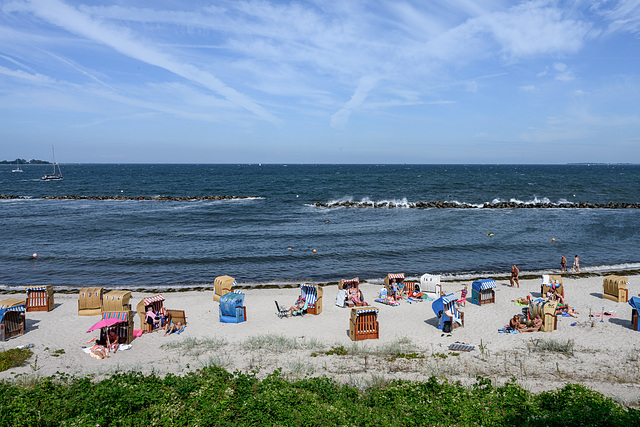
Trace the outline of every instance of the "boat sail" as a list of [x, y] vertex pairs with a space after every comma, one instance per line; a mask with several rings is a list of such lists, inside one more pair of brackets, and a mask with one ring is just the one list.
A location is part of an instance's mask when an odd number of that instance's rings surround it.
[[[53, 163], [53, 173], [51, 174], [45, 174], [40, 178], [43, 180], [62, 180], [63, 178], [59, 165], [57, 163], [56, 164], [54, 147], [52, 145]], [[56, 175], [56, 167], [58, 172]]]

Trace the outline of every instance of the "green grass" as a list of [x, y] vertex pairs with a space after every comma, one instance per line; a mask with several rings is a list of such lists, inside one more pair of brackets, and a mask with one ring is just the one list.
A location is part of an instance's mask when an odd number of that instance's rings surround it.
[[33, 355], [32, 351], [29, 349], [21, 349], [17, 348], [0, 352], [0, 371], [4, 371], [12, 368], [21, 366], [25, 365], [27, 360]]
[[375, 426], [379, 425], [440, 426], [460, 425], [505, 426], [633, 426], [640, 426], [640, 411], [623, 407], [613, 400], [582, 386], [569, 384], [559, 389], [538, 394], [528, 392], [513, 381], [496, 388], [489, 379], [478, 377], [473, 385], [466, 386], [433, 377], [424, 382], [414, 381], [373, 379], [365, 390], [324, 377], [308, 377], [292, 381], [286, 380], [278, 369], [263, 379], [259, 379], [256, 371], [230, 373], [214, 365], [182, 376], [168, 375], [162, 377], [135, 372], [114, 374], [100, 381], [61, 374], [39, 379], [26, 387], [6, 380], [0, 383], [0, 425], [31, 426], [83, 425], [90, 426], [150, 425], [169, 426], [251, 425], [316, 426], [334, 425]]

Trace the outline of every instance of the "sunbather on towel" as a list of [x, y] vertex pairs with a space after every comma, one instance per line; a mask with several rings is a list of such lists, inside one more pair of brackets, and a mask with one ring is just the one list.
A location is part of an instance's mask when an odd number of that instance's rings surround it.
[[303, 309], [304, 307], [305, 302], [305, 298], [300, 295], [294, 304], [294, 305], [289, 308], [290, 315], [292, 316], [294, 311], [299, 311]]
[[101, 345], [97, 344], [91, 348], [91, 353], [90, 351], [91, 356], [100, 359], [108, 358], [109, 356], [107, 351], [105, 347]]
[[530, 324], [521, 324], [521, 327], [519, 328], [519, 332], [534, 332], [539, 330], [543, 323], [543, 321], [540, 315], [536, 315], [536, 316]]
[[563, 303], [558, 303], [557, 307], [556, 308], [556, 315], [563, 315], [561, 314], [566, 313], [570, 316], [575, 317], [580, 313], [574, 310], [574, 308]]
[[182, 331], [183, 325], [181, 321], [179, 321], [175, 324], [171, 323], [172, 324], [167, 324], [165, 327], [165, 336], [169, 334], [170, 334]]
[[530, 296], [528, 295], [525, 297], [520, 297], [514, 300], [511, 301], [522, 305], [529, 305], [530, 301]]

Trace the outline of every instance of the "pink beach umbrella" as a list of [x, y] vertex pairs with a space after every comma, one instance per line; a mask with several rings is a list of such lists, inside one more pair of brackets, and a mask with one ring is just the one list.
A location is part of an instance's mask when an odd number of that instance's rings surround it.
[[92, 331], [106, 327], [112, 326], [112, 325], [123, 322], [123, 320], [116, 318], [106, 318], [108, 319], [103, 319], [100, 321], [94, 324], [87, 332], [87, 333]]

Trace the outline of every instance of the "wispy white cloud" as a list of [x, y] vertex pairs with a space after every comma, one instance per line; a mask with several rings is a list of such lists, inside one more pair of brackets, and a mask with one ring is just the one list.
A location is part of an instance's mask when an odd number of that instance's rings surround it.
[[349, 101], [344, 106], [344, 107], [334, 114], [331, 118], [331, 126], [337, 129], [344, 128], [352, 112], [360, 107], [365, 101], [370, 92], [379, 81], [379, 77], [375, 76], [366, 76], [361, 79], [354, 93]]
[[33, 0], [23, 4], [24, 8], [36, 16], [73, 33], [77, 34], [108, 46], [123, 54], [155, 66], [163, 68], [179, 76], [202, 85], [228, 99], [232, 104], [250, 111], [262, 119], [275, 123], [279, 122], [274, 116], [248, 97], [227, 86], [212, 74], [193, 65], [176, 60], [170, 55], [159, 50], [150, 42], [141, 40], [133, 35], [128, 29], [114, 26], [92, 18], [75, 8], [57, 0]]

